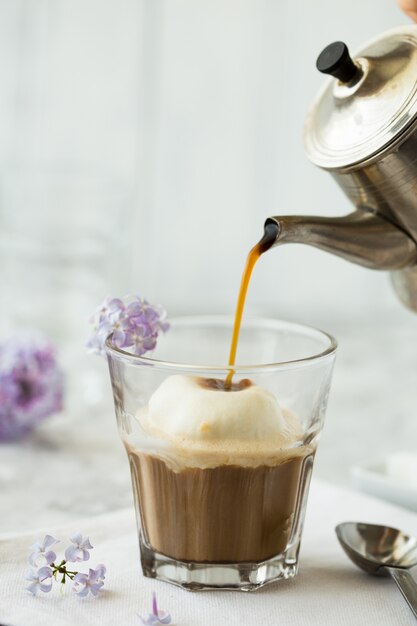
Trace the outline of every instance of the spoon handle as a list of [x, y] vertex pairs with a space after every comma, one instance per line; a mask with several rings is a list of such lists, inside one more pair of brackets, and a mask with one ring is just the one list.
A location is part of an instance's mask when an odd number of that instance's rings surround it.
[[390, 566], [386, 567], [386, 568], [407, 602], [414, 615], [417, 619], [417, 584], [409, 570]]

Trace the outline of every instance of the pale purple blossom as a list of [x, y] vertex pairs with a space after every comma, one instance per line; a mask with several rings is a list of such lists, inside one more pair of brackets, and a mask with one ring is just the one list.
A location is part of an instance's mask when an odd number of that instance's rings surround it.
[[96, 311], [90, 320], [93, 327], [92, 333], [86, 344], [90, 351], [97, 354], [105, 354], [105, 342], [108, 336], [112, 333], [112, 340], [115, 346], [129, 351], [139, 356], [155, 348], [159, 334], [169, 329], [169, 324], [166, 319], [166, 312], [162, 307], [152, 305], [139, 296], [131, 296], [126, 299], [126, 303], [116, 298], [107, 298]]
[[152, 613], [148, 613], [147, 617], [139, 616], [142, 623], [146, 626], [152, 626], [160, 624], [170, 624], [172, 619], [170, 614], [167, 612], [162, 610], [158, 610], [156, 595], [153, 591], [152, 598]]
[[56, 553], [52, 550], [47, 549], [59, 541], [47, 533], [42, 541], [37, 542], [30, 547], [32, 551], [29, 556], [29, 563], [34, 567], [39, 567], [42, 565], [49, 565], [53, 563], [56, 559]]
[[66, 561], [73, 562], [87, 561], [90, 557], [89, 550], [93, 548], [90, 542], [88, 537], [85, 538], [84, 539], [80, 532], [70, 537], [70, 540], [74, 545], [67, 548], [65, 552], [65, 557]]
[[41, 420], [62, 409], [63, 393], [63, 377], [62, 372], [57, 363], [54, 346], [47, 338], [40, 333], [32, 331], [26, 331], [11, 337], [0, 345], [0, 440], [8, 440], [20, 437], [34, 428]]
[[39, 590], [46, 593], [50, 591], [52, 586], [52, 578], [53, 572], [51, 568], [47, 566], [39, 568], [39, 570], [35, 570], [31, 568], [27, 571], [25, 578], [30, 581], [30, 585], [26, 589], [35, 596]]
[[[73, 545], [69, 546], [65, 552], [64, 560], [57, 559], [56, 553], [49, 548], [60, 542], [52, 536], [48, 534], [41, 540], [32, 545], [29, 557], [29, 563], [33, 566], [26, 573], [25, 578], [31, 582], [27, 589], [35, 596], [38, 591], [49, 592], [54, 580], [62, 586], [69, 581], [73, 582], [73, 590], [82, 598], [90, 593], [95, 596], [103, 586], [106, 572], [106, 567], [102, 564], [97, 565], [96, 569], [90, 568], [88, 574], [76, 571], [73, 566], [68, 566], [69, 562], [85, 561], [90, 558], [89, 550], [93, 548], [88, 537], [83, 537], [80, 532], [70, 538]], [[43, 566], [36, 570], [42, 564]]]
[[103, 586], [106, 572], [106, 568], [103, 564], [99, 564], [94, 570], [90, 568], [88, 574], [80, 573], [76, 574], [73, 580], [74, 584], [73, 589], [78, 596], [83, 597], [87, 596], [89, 592], [95, 597]]

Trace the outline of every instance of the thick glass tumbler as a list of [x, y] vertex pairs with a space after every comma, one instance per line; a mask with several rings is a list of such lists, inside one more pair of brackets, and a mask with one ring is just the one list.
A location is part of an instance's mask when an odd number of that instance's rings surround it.
[[195, 317], [174, 320], [168, 333], [160, 339], [152, 357], [138, 357], [117, 348], [107, 339], [107, 351], [119, 431], [129, 457], [135, 501], [143, 574], [191, 589], [223, 588], [251, 590], [278, 579], [292, 577], [297, 573], [299, 550], [309, 484], [317, 444], [323, 424], [337, 343], [329, 334], [307, 327], [274, 320], [245, 321], [239, 343], [239, 364], [231, 368], [226, 365], [233, 320], [219, 317]]

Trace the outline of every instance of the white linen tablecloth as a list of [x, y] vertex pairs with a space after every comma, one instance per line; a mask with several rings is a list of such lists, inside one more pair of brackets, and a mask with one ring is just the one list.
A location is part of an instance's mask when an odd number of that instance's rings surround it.
[[[391, 579], [370, 577], [354, 567], [341, 550], [334, 532], [335, 525], [341, 521], [354, 520], [387, 524], [417, 535], [417, 515], [356, 492], [313, 481], [310, 495], [300, 561], [300, 571], [296, 579], [277, 583], [252, 593], [230, 592], [188, 592], [168, 584], [144, 578], [141, 573], [138, 555], [138, 544], [133, 510], [125, 510], [86, 520], [80, 520], [79, 524], [16, 535], [9, 534], [0, 536], [0, 626], [139, 626], [138, 613], [145, 614], [150, 610], [151, 592], [155, 589], [160, 608], [170, 611], [176, 626], [384, 626], [412, 626], [416, 620]], [[60, 595], [58, 583], [50, 593], [34, 597], [25, 591], [26, 582], [23, 577], [27, 567], [28, 547], [47, 532], [64, 541], [77, 531], [89, 536], [94, 547], [89, 561], [82, 563], [81, 572], [101, 562], [107, 565], [107, 576], [101, 597], [80, 598], [72, 593], [69, 584]]]

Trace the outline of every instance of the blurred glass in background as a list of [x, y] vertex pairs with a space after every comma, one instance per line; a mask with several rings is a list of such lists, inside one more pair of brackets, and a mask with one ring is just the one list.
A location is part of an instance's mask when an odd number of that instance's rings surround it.
[[84, 341], [88, 333], [88, 319], [105, 296], [125, 292], [127, 288], [126, 272], [130, 259], [128, 228], [130, 218], [131, 198], [126, 187], [110, 179], [66, 167], [61, 170], [57, 167], [26, 166], [4, 169], [0, 178], [0, 283], [2, 287], [2, 305], [1, 309], [2, 333], [28, 328], [40, 329], [56, 342], [63, 365], [71, 375], [68, 381], [70, 389], [74, 384], [84, 392], [86, 400], [94, 401], [100, 398], [98, 367], [85, 353]]

